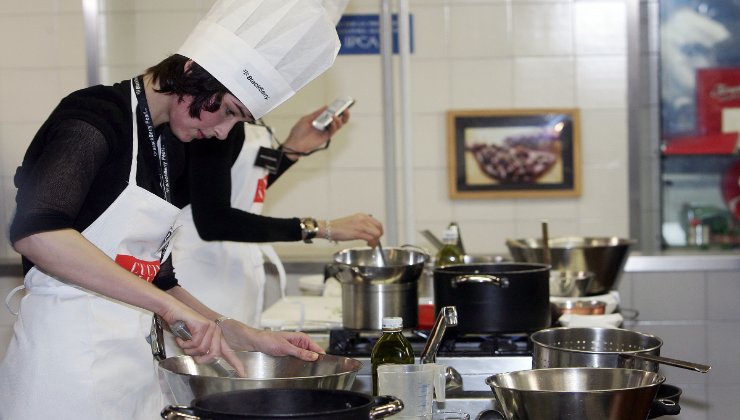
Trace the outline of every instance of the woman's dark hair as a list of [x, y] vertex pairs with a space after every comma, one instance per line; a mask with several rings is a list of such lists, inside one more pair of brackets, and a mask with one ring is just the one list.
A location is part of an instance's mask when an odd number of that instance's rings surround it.
[[189, 58], [178, 54], [173, 54], [159, 63], [147, 69], [147, 73], [151, 73], [155, 82], [159, 80], [159, 87], [156, 91], [161, 93], [177, 95], [181, 102], [184, 95], [192, 95], [194, 99], [189, 108], [189, 115], [198, 119], [202, 110], [213, 112], [219, 109], [223, 96], [230, 91], [208, 72], [193, 60], [186, 72], [185, 65]]

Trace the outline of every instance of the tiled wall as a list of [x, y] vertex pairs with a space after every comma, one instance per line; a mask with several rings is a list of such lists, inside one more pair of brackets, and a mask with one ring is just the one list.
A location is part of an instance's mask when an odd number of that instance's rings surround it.
[[626, 322], [628, 328], [656, 335], [664, 341], [661, 351], [662, 356], [709, 365], [713, 368], [706, 374], [669, 366], [661, 365], [661, 371], [667, 378], [666, 382], [682, 388], [683, 392], [680, 402], [681, 414], [672, 418], [679, 420], [713, 420], [737, 418], [740, 407], [740, 364], [738, 357], [740, 346], [740, 281], [737, 271], [712, 271], [708, 272], [671, 272], [625, 273], [620, 284], [620, 295], [623, 307], [638, 309], [639, 315], [636, 322]]
[[[411, 9], [414, 19], [414, 52], [411, 58], [410, 82], [413, 148], [413, 191], [398, 193], [414, 195], [415, 231], [430, 229], [439, 235], [449, 220], [459, 221], [468, 251], [481, 254], [505, 252], [505, 238], [538, 236], [541, 219], [549, 219], [551, 235], [628, 235], [628, 223], [625, 0], [516, 0], [411, 0]], [[578, 198], [540, 199], [452, 200], [448, 197], [445, 113], [451, 109], [510, 109], [544, 107], [581, 109], [583, 194]], [[304, 159], [270, 190], [265, 211], [274, 216], [309, 216], [332, 218], [361, 211], [385, 220], [380, 56], [340, 56], [333, 68], [269, 116], [266, 121], [277, 128], [278, 137], [283, 139], [296, 119], [343, 93], [357, 97], [350, 124], [333, 139], [330, 150]], [[74, 0], [37, 0], [29, 2], [9, 2], [0, 12], [0, 34], [8, 41], [23, 35], [24, 43], [4, 42], [0, 48], [4, 58], [0, 63], [0, 166], [2, 197], [0, 220], [5, 226], [11, 215], [13, 193], [11, 176], [36, 128], [64, 93], [85, 85], [84, 38], [81, 2]], [[176, 50], [185, 35], [212, 1], [180, 0], [130, 1], [101, 1], [101, 80], [108, 83], [132, 76]], [[363, 244], [346, 243], [335, 246], [317, 240], [315, 245], [280, 244], [277, 252], [286, 257], [325, 256], [340, 248]], [[352, 0], [347, 13], [377, 13], [379, 1]], [[427, 245], [423, 237], [404, 238], [403, 211], [399, 209], [399, 242]], [[4, 240], [0, 256], [14, 255]]]

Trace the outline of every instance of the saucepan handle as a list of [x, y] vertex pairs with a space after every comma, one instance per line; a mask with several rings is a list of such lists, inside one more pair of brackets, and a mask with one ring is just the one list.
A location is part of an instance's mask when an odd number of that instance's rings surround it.
[[651, 403], [651, 407], [649, 412], [648, 419], [664, 416], [671, 415], [678, 415], [681, 410], [680, 404], [675, 401], [668, 399], [656, 399]]
[[200, 420], [200, 417], [196, 416], [194, 411], [192, 408], [185, 406], [173, 405], [169, 405], [162, 410], [161, 415], [162, 419], [173, 420], [178, 420], [182, 419], [193, 420]]
[[507, 278], [490, 275], [480, 274], [470, 274], [466, 275], [462, 275], [456, 276], [453, 280], [454, 283], [459, 286], [459, 285], [476, 283], [485, 283], [502, 288], [509, 288], [509, 281]]
[[394, 414], [401, 412], [404, 406], [402, 401], [394, 396], [387, 395], [375, 396], [374, 401], [375, 406], [370, 409], [369, 416], [370, 420], [387, 417]]

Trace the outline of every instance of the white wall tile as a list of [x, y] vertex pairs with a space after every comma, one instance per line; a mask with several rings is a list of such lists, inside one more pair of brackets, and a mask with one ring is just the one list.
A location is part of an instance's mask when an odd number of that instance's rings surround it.
[[447, 151], [448, 143], [446, 118], [438, 113], [431, 114], [416, 114], [412, 121], [413, 153], [414, 169], [427, 168], [447, 168]]
[[450, 85], [451, 93], [451, 102], [447, 105], [455, 109], [504, 109], [511, 108], [513, 101], [513, 61], [507, 57], [500, 59], [462, 59], [453, 61], [451, 65]]
[[580, 109], [581, 133], [580, 139], [582, 162], [588, 165], [606, 166], [626, 168], [628, 164], [628, 145], [621, 140], [627, 137], [627, 116], [624, 109]]
[[456, 58], [469, 57], [498, 57], [511, 55], [512, 50], [512, 33], [510, 11], [507, 5], [491, 3], [470, 5], [462, 2], [452, 2], [449, 7], [450, 12], [450, 57]]
[[626, 70], [626, 60], [624, 56], [607, 57], [581, 57], [576, 60], [576, 74], [577, 82], [576, 95], [578, 106], [582, 108], [624, 108], [627, 100], [626, 89], [627, 85]]
[[708, 334], [707, 338], [708, 352], [708, 358], [707, 363], [713, 367], [709, 375], [708, 380], [710, 385], [740, 385], [740, 363], [738, 359], [740, 352], [740, 323], [736, 322], [710, 322], [708, 326]]
[[[40, 125], [57, 105], [60, 99], [70, 92], [63, 93], [59, 92], [59, 72], [51, 67], [45, 68], [41, 67], [32, 69], [8, 69], [3, 71], [0, 81], [0, 95], [3, 99], [0, 103], [0, 123], [36, 123]], [[26, 105], [25, 98], [32, 98], [33, 102]]]
[[620, 1], [613, 1], [605, 2], [575, 2], [573, 6], [574, 10], [574, 30], [575, 50], [577, 54], [623, 54], [626, 50], [627, 35], [626, 4]]
[[436, 6], [432, 7], [421, 2], [418, 6], [411, 6], [411, 13], [413, 17], [413, 55], [418, 58], [440, 58], [447, 57], [449, 53], [449, 15], [444, 8]]
[[548, 107], [571, 108], [575, 106], [575, 91], [576, 83], [574, 63], [572, 58], [527, 57], [523, 58], [516, 58], [514, 64], [514, 108], [527, 108]]
[[634, 305], [640, 312], [640, 321], [649, 321], [705, 320], [706, 315], [706, 282], [703, 273], [690, 272], [672, 273], [658, 272], [660, 273], [641, 273], [640, 280], [633, 283]]
[[740, 280], [737, 273], [731, 272], [715, 272], [707, 274], [707, 306], [708, 310], [707, 319], [714, 321], [740, 321]]
[[513, 22], [513, 46], [514, 54], [518, 56], [569, 56], [573, 53], [574, 39], [572, 3], [561, 2], [550, 4], [535, 3], [529, 4], [514, 4], [512, 8]]

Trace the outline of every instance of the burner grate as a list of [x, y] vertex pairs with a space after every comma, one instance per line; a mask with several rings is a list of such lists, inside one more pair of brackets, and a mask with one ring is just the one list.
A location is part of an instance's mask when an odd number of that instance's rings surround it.
[[[450, 335], [444, 336], [436, 355], [445, 357], [482, 356], [532, 356], [532, 346], [528, 334], [473, 335]], [[373, 347], [380, 336], [381, 332], [337, 329], [330, 331], [328, 353], [336, 355], [351, 357], [369, 357]], [[403, 333], [411, 344], [415, 354], [419, 357], [425, 346], [430, 331], [411, 330]]]

